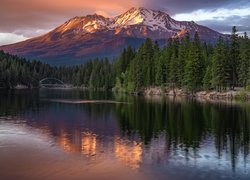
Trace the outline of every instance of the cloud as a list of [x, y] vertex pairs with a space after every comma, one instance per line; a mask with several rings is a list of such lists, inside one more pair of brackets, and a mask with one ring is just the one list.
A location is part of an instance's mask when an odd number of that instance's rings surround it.
[[203, 9], [204, 10], [215, 10], [219, 8], [231, 9], [249, 6], [250, 4], [249, 0], [153, 0], [155, 1], [149, 0], [144, 0], [145, 6], [166, 10], [172, 15], [183, 13], [188, 13], [194, 11]]
[[108, 17], [109, 16], [107, 12], [102, 10], [97, 10], [93, 13], [95, 13], [99, 15], [103, 15], [101, 16]]
[[11, 33], [15, 31], [21, 32], [21, 30], [27, 31], [27, 29], [31, 29], [30, 33], [35, 29], [47, 30], [55, 27], [61, 24], [66, 21], [70, 18], [77, 16], [82, 16], [87, 14], [91, 14], [95, 12], [102, 12], [109, 16], [114, 16], [127, 9], [132, 5], [139, 6], [138, 3], [131, 0], [124, 1], [110, 0], [69, 0], [71, 1], [65, 0], [11, 0], [11, 2], [8, 0], [1, 0], [0, 13], [0, 23], [1, 21], [0, 32]]
[[[239, 16], [244, 16], [248, 13], [243, 14], [239, 11], [244, 10], [249, 12], [250, 4], [249, 0], [208, 0], [210, 1], [202, 0], [135, 0], [69, 0], [5, 0], [1, 0], [0, 11], [0, 33], [8, 33], [16, 35], [20, 37], [34, 37], [45, 33], [58, 26], [73, 17], [96, 13], [106, 16], [115, 16], [125, 11], [134, 6], [137, 7], [142, 6], [148, 8], [157, 9], [166, 11], [171, 15], [181, 20], [186, 20], [193, 19], [193, 20], [205, 23], [211, 20], [216, 24], [220, 18], [227, 19], [236, 15]], [[239, 18], [243, 21], [237, 21], [245, 26], [250, 22], [244, 21], [242, 17]], [[229, 13], [229, 15], [225, 14]], [[0, 42], [2, 44], [1, 39]]]
[[197, 10], [189, 13], [185, 13], [177, 14], [176, 15], [172, 17], [177, 20], [182, 20], [184, 19], [188, 21], [194, 21], [198, 23], [199, 24], [207, 26], [215, 30], [223, 33], [227, 33], [227, 34], [231, 32], [232, 26], [237, 26], [239, 33], [247, 32], [249, 35], [250, 29], [250, 23], [249, 25], [250, 19], [250, 7], [239, 7], [241, 8], [229, 9], [221, 8], [214, 10]]
[[242, 33], [247, 32], [249, 36], [250, 34], [250, 23], [249, 25], [250, 19], [250, 15], [248, 16], [243, 17], [239, 16], [231, 16], [224, 19], [223, 21], [214, 19], [210, 20], [199, 21], [198, 23], [202, 25], [205, 25], [217, 31], [228, 34], [231, 33], [232, 27], [233, 26], [237, 26], [237, 29], [239, 34], [244, 34]]
[[229, 9], [221, 8], [214, 11], [208, 10], [210, 11], [204, 10], [199, 10], [188, 13], [176, 14], [176, 15], [172, 17], [177, 20], [181, 20], [185, 19], [187, 21], [196, 21], [213, 20], [222, 21], [228, 18], [228, 17], [237, 16], [241, 18], [246, 16], [250, 15], [250, 7], [243, 7], [245, 8], [233, 9]]
[[25, 40], [28, 38], [23, 36], [24, 35], [20, 35], [9, 33], [0, 33], [0, 45], [3, 45], [10, 44]]

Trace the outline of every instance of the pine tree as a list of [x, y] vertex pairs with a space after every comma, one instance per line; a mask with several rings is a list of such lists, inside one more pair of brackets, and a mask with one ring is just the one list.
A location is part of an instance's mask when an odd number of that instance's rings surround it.
[[140, 91], [143, 86], [144, 79], [143, 72], [143, 63], [144, 63], [142, 58], [141, 56], [141, 52], [140, 49], [136, 57], [135, 58], [135, 62], [134, 79], [135, 91], [138, 92]]
[[195, 90], [199, 89], [202, 85], [204, 70], [204, 60], [202, 59], [200, 43], [199, 37], [197, 31], [195, 34], [194, 41], [191, 43], [188, 57], [187, 62], [185, 68], [185, 79], [184, 77], [186, 87], [193, 93]]
[[154, 85], [161, 86], [164, 84], [164, 71], [165, 73], [164, 59], [162, 53], [162, 52], [159, 47], [157, 43], [156, 44], [154, 48], [154, 63], [155, 61], [154, 68], [154, 75], [155, 73], [154, 80]]
[[179, 44], [178, 57], [178, 61], [176, 67], [178, 67], [179, 68], [175, 68], [177, 72], [177, 80], [178, 78], [177, 85], [178, 87], [182, 87], [185, 83], [184, 80], [185, 72], [184, 74], [185, 70], [186, 61], [189, 53], [190, 41], [190, 37], [188, 32], [187, 34], [180, 45]]
[[125, 74], [125, 79], [124, 77], [126, 84], [126, 91], [131, 93], [135, 91], [136, 90], [135, 79], [135, 69], [136, 59], [134, 58], [130, 63], [130, 64]]
[[229, 71], [230, 75], [230, 83], [232, 90], [237, 84], [238, 76], [237, 71], [239, 63], [239, 45], [237, 31], [236, 27], [234, 26], [232, 29], [231, 39], [230, 46], [230, 67]]
[[153, 44], [151, 39], [146, 39], [142, 47], [142, 51], [139, 53], [142, 53], [141, 59], [143, 64], [141, 64], [143, 67], [144, 81], [143, 85], [147, 87], [152, 85], [153, 83], [154, 77], [153, 71], [154, 65], [154, 61], [153, 56], [154, 58], [154, 53]]
[[240, 59], [238, 71], [239, 83], [241, 86], [246, 87], [248, 78], [248, 74], [250, 62], [250, 45], [248, 37], [246, 33], [244, 33], [244, 37], [241, 40], [240, 46], [240, 50], [239, 59]]
[[227, 87], [228, 81], [228, 66], [229, 64], [227, 60], [227, 52], [225, 46], [221, 37], [219, 37], [218, 41], [215, 47], [214, 53], [212, 61], [212, 86], [218, 90], [221, 91], [221, 89]]
[[164, 63], [164, 57], [161, 52], [160, 54], [159, 52], [158, 56], [160, 57], [157, 58], [156, 73], [155, 81], [157, 86], [163, 86], [166, 81], [166, 67]]
[[177, 84], [179, 79], [178, 80], [179, 76], [178, 71], [177, 69], [179, 64], [178, 60], [179, 61], [178, 55], [179, 45], [179, 41], [178, 39], [174, 39], [173, 42], [173, 49], [170, 61], [170, 70], [169, 77], [170, 83], [172, 88], [175, 89], [176, 85]]
[[206, 69], [206, 70], [203, 80], [203, 88], [206, 90], [210, 90], [212, 87], [212, 76], [213, 78], [212, 73], [212, 66], [213, 65], [209, 64]]
[[150, 84], [154, 86], [157, 85], [157, 81], [156, 81], [158, 74], [157, 72], [160, 61], [160, 48], [158, 42], [156, 41], [153, 48], [153, 60], [152, 75], [152, 84]]
[[134, 57], [135, 56], [135, 52], [133, 48], [130, 46], [126, 47], [128, 48], [123, 49], [123, 50], [120, 56], [119, 61], [119, 65], [118, 70], [119, 74], [124, 73], [126, 70], [130, 62]]
[[162, 54], [164, 59], [165, 67], [165, 77], [166, 81], [165, 79], [166, 82], [164, 83], [169, 84], [170, 82], [170, 73], [171, 71], [170, 64], [173, 52], [173, 39], [171, 38], [169, 38], [168, 41], [166, 48], [164, 48]]

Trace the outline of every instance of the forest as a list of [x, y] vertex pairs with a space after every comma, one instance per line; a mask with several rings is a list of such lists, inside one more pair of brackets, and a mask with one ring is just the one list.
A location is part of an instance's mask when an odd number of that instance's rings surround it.
[[192, 38], [188, 33], [183, 39], [169, 39], [167, 44], [162, 48], [155, 42], [150, 39], [146, 39], [139, 49], [136, 50], [129, 46], [122, 51], [119, 57], [113, 60], [105, 59], [98, 59], [90, 60], [81, 65], [75, 66], [70, 66], [54, 67], [44, 63], [35, 60], [31, 61], [12, 55], [0, 51], [0, 87], [9, 88], [15, 88], [16, 85], [21, 84], [31, 88], [40, 86], [38, 81], [46, 77], [51, 77], [60, 79], [66, 83], [70, 83], [77, 87], [83, 87], [108, 90], [113, 88], [117, 91], [127, 92], [131, 93], [135, 92], [139, 92], [148, 87], [165, 87], [185, 89], [190, 92], [194, 92], [202, 90], [213, 90], [222, 91], [231, 89], [232, 90], [236, 87], [241, 87], [247, 89], [250, 87], [250, 41], [246, 33], [242, 36], [238, 35], [236, 27], [233, 27], [231, 35], [227, 39], [219, 38], [216, 44], [208, 44], [200, 40], [197, 32]]

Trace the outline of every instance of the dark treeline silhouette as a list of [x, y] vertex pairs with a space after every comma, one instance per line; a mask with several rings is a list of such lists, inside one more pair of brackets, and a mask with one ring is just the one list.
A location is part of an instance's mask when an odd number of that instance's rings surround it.
[[28, 61], [23, 58], [20, 58], [16, 56], [5, 53], [2, 51], [0, 51], [0, 87], [13, 88], [19, 84], [28, 86], [29, 87], [39, 87], [39, 81], [44, 78], [51, 77], [59, 79], [66, 83], [72, 84], [76, 86], [81, 86], [99, 88], [103, 88], [107, 89], [111, 88], [114, 83], [112, 80], [112, 66], [107, 59], [103, 60], [98, 59], [91, 61], [91, 60], [82, 65], [71, 67], [54, 67], [47, 64], [36, 61]]
[[231, 37], [227, 40], [220, 38], [214, 46], [200, 41], [198, 33], [192, 38], [188, 33], [184, 39], [169, 39], [167, 45], [161, 49], [157, 43], [147, 38], [137, 51], [131, 47], [124, 49], [119, 58], [112, 61], [105, 59], [100, 59], [90, 60], [82, 65], [70, 67], [55, 67], [36, 61], [30, 62], [20, 58], [5, 53], [0, 51], [0, 87], [13, 88], [18, 84], [22, 84], [31, 87], [37, 87], [40, 79], [47, 77], [51, 77], [60, 79], [66, 83], [69, 83], [79, 87], [88, 87], [98, 89], [110, 89], [114, 87], [117, 91], [134, 92], [138, 92], [145, 88], [157, 86], [160, 87], [182, 88], [192, 92], [200, 90], [209, 90], [214, 89], [219, 91], [229, 89], [233, 89], [237, 86], [246, 88], [249, 84], [250, 75], [249, 71], [250, 59], [250, 42], [246, 33], [241, 37], [237, 35], [236, 27], [233, 27]]

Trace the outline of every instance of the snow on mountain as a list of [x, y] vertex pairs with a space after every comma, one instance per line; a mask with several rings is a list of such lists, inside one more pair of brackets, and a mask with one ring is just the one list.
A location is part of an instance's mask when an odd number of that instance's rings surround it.
[[65, 23], [61, 26], [56, 29], [57, 32], [59, 32], [63, 33], [68, 31], [72, 31], [72, 30], [76, 33], [82, 32], [86, 32], [93, 33], [98, 30], [105, 29], [111, 24], [111, 22], [109, 18], [106, 18], [100, 15], [95, 14], [93, 15], [89, 15], [82, 17], [76, 17], [71, 19]]
[[199, 33], [201, 40], [209, 42], [216, 42], [219, 36], [228, 37], [204, 26], [199, 25], [192, 21], [177, 21], [173, 19], [165, 12], [143, 8], [132, 8], [119, 16], [108, 18], [97, 14], [78, 17], [74, 17], [45, 35], [14, 44], [0, 47], [4, 51], [26, 57], [31, 59], [33, 58], [38, 59], [51, 64], [66, 64], [70, 60], [77, 64], [89, 58], [102, 57], [114, 57], [120, 53], [121, 49], [130, 45], [136, 48], [147, 38], [150, 38], [163, 44], [166, 43], [167, 39], [172, 37], [177, 38], [183, 38], [188, 32], [192, 38], [196, 31]]
[[[209, 30], [193, 22], [177, 21], [171, 18], [167, 13], [160, 11], [143, 8], [132, 8], [124, 13], [120, 15], [113, 18], [107, 18], [97, 14], [80, 17], [76, 17], [71, 19], [53, 31], [54, 32], [58, 33], [62, 36], [68, 35], [92, 33], [103, 32], [108, 32], [114, 35], [116, 35], [140, 38], [145, 38], [160, 39], [168, 37], [177, 37], [180, 33], [183, 37], [183, 32], [191, 32], [192, 35], [196, 31], [209, 32], [213, 30]], [[213, 31], [213, 35], [214, 34], [218, 33]]]
[[133, 8], [131, 9], [125, 13], [117, 17], [116, 16], [115, 23], [116, 25], [125, 27], [133, 25], [144, 25], [150, 27], [151, 30], [158, 30], [160, 29], [165, 30], [169, 30], [167, 24], [171, 19], [169, 15], [163, 12], [149, 9], [141, 8]]

